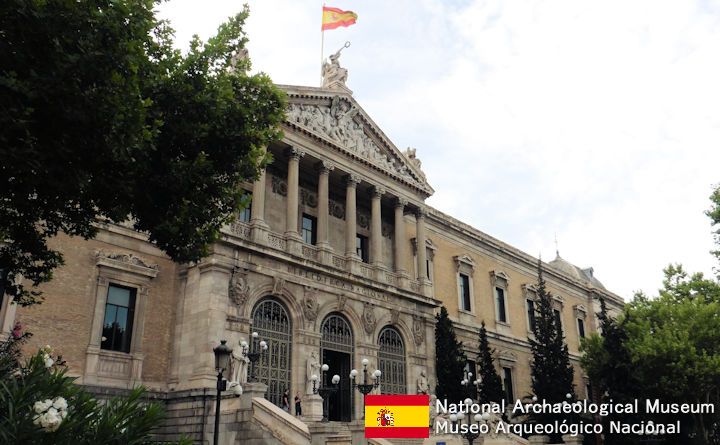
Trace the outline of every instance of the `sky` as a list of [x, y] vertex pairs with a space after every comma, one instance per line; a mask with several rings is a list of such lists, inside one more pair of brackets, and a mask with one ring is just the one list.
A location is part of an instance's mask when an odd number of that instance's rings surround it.
[[[720, 183], [720, 0], [603, 0], [456, 0], [338, 0], [326, 5], [358, 13], [356, 25], [324, 32], [325, 58], [349, 41], [352, 45], [343, 51], [339, 63], [349, 71], [348, 85], [360, 105], [400, 150], [415, 147], [428, 181], [436, 192], [426, 203], [546, 262], [555, 258], [557, 248], [564, 259], [580, 267], [591, 267], [605, 287], [629, 301], [638, 289], [655, 296], [667, 264], [680, 263], [689, 271], [711, 274], [719, 262], [708, 252], [714, 248], [709, 217], [705, 216], [713, 186]], [[320, 86], [321, 40], [320, 26], [322, 2], [299, 0], [249, 0], [250, 14], [245, 27], [254, 72], [264, 71], [278, 84]], [[210, 0], [171, 0], [159, 6], [159, 17], [169, 19], [176, 32], [176, 47], [184, 49], [194, 33], [206, 41], [226, 18], [242, 10], [242, 1]]]

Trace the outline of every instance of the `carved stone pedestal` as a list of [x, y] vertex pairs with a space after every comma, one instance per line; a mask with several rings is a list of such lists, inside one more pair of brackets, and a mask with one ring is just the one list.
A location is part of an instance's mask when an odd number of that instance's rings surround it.
[[287, 252], [293, 255], [298, 257], [302, 256], [302, 247], [304, 242], [298, 233], [294, 232], [286, 232], [287, 246]]
[[243, 384], [243, 393], [240, 398], [240, 409], [252, 409], [252, 400], [256, 397], [263, 398], [267, 390], [267, 385], [261, 382], [250, 382]]
[[270, 229], [266, 222], [262, 220], [256, 220], [251, 222], [251, 240], [256, 243], [263, 245], [268, 245], [268, 239], [267, 235]]
[[305, 396], [303, 400], [303, 420], [310, 422], [318, 422], [322, 420], [323, 414], [323, 401], [321, 395], [316, 394]]

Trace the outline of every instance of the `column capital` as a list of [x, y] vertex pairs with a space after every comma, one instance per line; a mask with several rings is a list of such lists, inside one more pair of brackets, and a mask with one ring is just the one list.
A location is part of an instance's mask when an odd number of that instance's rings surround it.
[[427, 215], [427, 208], [423, 206], [419, 206], [415, 209], [414, 213], [417, 218], [425, 218]]
[[387, 193], [387, 189], [386, 188], [382, 186], [377, 185], [372, 187], [370, 191], [373, 198], [379, 198], [386, 193]]
[[403, 208], [408, 204], [408, 200], [400, 197], [397, 197], [394, 202], [395, 209], [396, 208]]
[[333, 170], [335, 169], [336, 165], [332, 162], [327, 160], [323, 160], [315, 164], [315, 166], [316, 170], [322, 174], [328, 174]]
[[286, 152], [287, 156], [291, 159], [299, 160], [301, 158], [306, 154], [305, 150], [299, 147], [291, 147], [286, 150]]
[[357, 175], [353, 174], [347, 174], [344, 178], [345, 182], [348, 187], [351, 187], [356, 188], [359, 183], [361, 182], [361, 178]]

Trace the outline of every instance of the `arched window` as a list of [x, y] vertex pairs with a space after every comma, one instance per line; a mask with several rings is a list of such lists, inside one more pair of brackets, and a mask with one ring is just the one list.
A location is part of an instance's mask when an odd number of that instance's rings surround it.
[[354, 396], [350, 383], [349, 376], [353, 361], [354, 351], [353, 331], [347, 319], [341, 313], [331, 313], [324, 318], [321, 327], [321, 356], [323, 363], [328, 364], [329, 368], [327, 374], [328, 384], [332, 375], [336, 374], [341, 377], [338, 391], [330, 396], [329, 402], [329, 421], [350, 421], [352, 417], [352, 409]]
[[265, 340], [268, 344], [268, 349], [256, 366], [257, 378], [268, 385], [266, 398], [273, 403], [280, 406], [282, 402], [283, 391], [290, 388], [291, 372], [292, 323], [285, 305], [273, 297], [266, 297], [257, 303], [252, 312], [252, 331], [258, 332], [260, 340]]
[[407, 394], [406, 373], [406, 359], [404, 343], [401, 334], [394, 328], [390, 326], [385, 326], [379, 334], [378, 343], [380, 347], [378, 354], [378, 360], [379, 368], [382, 372], [381, 381], [381, 390], [383, 394]]

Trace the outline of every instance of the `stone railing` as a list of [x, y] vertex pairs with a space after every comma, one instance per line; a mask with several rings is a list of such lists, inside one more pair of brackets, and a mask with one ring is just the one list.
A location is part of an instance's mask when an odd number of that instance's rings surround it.
[[361, 264], [360, 265], [360, 274], [365, 277], [368, 278], [373, 278], [374, 276], [374, 268], [371, 266], [363, 263]]
[[246, 239], [250, 239], [251, 234], [251, 230], [249, 225], [245, 223], [239, 222], [233, 222], [230, 226], [230, 232], [238, 237]]
[[411, 291], [418, 293], [420, 293], [420, 285], [419, 281], [414, 280], [410, 280], [410, 283], [409, 281]]
[[318, 256], [317, 248], [313, 246], [309, 245], [303, 245], [302, 248], [302, 256], [307, 259], [317, 260]]
[[336, 255], [332, 255], [332, 263], [334, 267], [345, 270], [347, 265], [347, 262], [345, 258], [341, 256]]
[[283, 236], [277, 235], [269, 232], [268, 237], [268, 244], [269, 246], [279, 250], [283, 250], [283, 251], [287, 250], [287, 242]]
[[291, 445], [310, 445], [311, 439], [311, 434], [306, 424], [265, 399], [260, 397], [254, 397], [252, 400], [253, 420], [261, 425], [265, 430], [269, 432], [279, 441], [284, 444]]
[[386, 283], [393, 286], [397, 286], [398, 284], [398, 279], [397, 274], [394, 273], [386, 270], [385, 275], [385, 279]]

